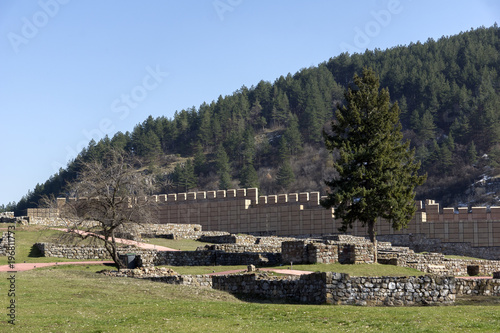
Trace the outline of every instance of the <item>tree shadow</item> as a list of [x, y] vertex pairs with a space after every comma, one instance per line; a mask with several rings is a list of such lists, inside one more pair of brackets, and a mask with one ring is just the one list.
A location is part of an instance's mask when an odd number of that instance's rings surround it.
[[33, 245], [32, 246], [28, 255], [28, 257], [33, 258], [35, 258], [44, 257], [42, 252], [41, 252], [37, 246]]

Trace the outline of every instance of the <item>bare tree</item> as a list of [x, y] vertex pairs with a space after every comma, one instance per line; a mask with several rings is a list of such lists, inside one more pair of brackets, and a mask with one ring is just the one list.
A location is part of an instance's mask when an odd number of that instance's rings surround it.
[[75, 196], [76, 200], [71, 199], [66, 201], [64, 205], [59, 205], [61, 219], [66, 218], [70, 233], [83, 238], [96, 238], [101, 240], [112, 259], [119, 269], [126, 267], [119, 258], [115, 235], [119, 229], [126, 229], [133, 224], [150, 223], [157, 222], [156, 200], [151, 196], [152, 190], [152, 184], [138, 168], [138, 161], [134, 160], [130, 155], [120, 151], [112, 150], [101, 159], [95, 159], [88, 162], [82, 162], [81, 169], [76, 180], [68, 185], [68, 191], [70, 198]]

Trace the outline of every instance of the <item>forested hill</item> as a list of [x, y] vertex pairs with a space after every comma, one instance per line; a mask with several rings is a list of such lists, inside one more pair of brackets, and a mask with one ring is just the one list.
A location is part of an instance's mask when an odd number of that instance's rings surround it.
[[373, 68], [380, 76], [381, 86], [389, 89], [391, 100], [399, 103], [405, 138], [410, 139], [422, 164], [422, 173], [428, 172], [429, 177], [425, 185], [418, 188], [418, 198], [431, 198], [450, 205], [473, 200], [484, 203], [494, 199], [491, 193], [487, 198], [485, 189], [477, 188], [471, 190], [470, 185], [485, 174], [489, 176], [500, 175], [500, 30], [497, 25], [489, 28], [480, 28], [449, 37], [382, 50], [368, 50], [362, 54], [342, 54], [319, 65], [277, 78], [273, 83], [263, 81], [249, 88], [244, 86], [229, 96], [219, 96], [216, 101], [176, 112], [173, 118], [161, 117], [155, 119], [150, 117], [127, 133], [120, 133], [96, 143], [92, 141], [67, 168], [55, 175], [22, 198], [16, 207], [18, 212], [37, 203], [39, 197], [44, 194], [64, 195], [64, 183], [75, 178], [79, 161], [101, 156], [111, 147], [123, 148], [142, 158], [145, 168], [161, 193], [245, 187], [258, 187], [263, 194], [303, 191], [325, 191], [323, 179], [335, 174], [331, 167], [332, 156], [325, 151], [322, 139], [322, 129], [332, 119], [336, 104], [343, 102], [343, 93], [355, 73], [360, 73], [364, 66]]

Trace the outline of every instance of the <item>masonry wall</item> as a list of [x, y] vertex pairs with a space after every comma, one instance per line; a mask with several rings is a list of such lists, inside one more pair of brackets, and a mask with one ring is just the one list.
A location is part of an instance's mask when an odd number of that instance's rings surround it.
[[456, 283], [457, 295], [480, 296], [500, 296], [500, 279], [472, 279], [468, 280], [462, 279], [456, 279]]
[[379, 246], [381, 241], [389, 242], [395, 246], [402, 246], [407, 247], [417, 252], [430, 252], [441, 253], [447, 255], [465, 255], [470, 257], [487, 259], [492, 260], [500, 260], [500, 246], [472, 246], [472, 244], [467, 242], [445, 242], [437, 238], [429, 238], [424, 234], [394, 234], [392, 235], [378, 235], [377, 238], [379, 241]]
[[345, 243], [341, 241], [327, 241], [326, 244], [312, 240], [305, 240], [283, 241], [281, 251], [283, 263], [310, 264], [319, 263], [334, 263], [338, 262], [342, 264], [351, 264], [374, 263], [374, 256], [373, 245], [364, 239], [359, 238], [352, 243]]
[[208, 266], [219, 265], [224, 266], [243, 265], [272, 266], [281, 264], [281, 253], [270, 253], [234, 252], [236, 253], [210, 250], [202, 250], [200, 251], [151, 251], [140, 255], [137, 262], [139, 267], [150, 267], [163, 265], [176, 266]]
[[346, 274], [330, 272], [312, 274], [299, 276], [287, 276], [275, 277], [259, 274], [219, 275], [179, 275], [168, 268], [141, 268], [139, 269], [124, 269], [120, 271], [105, 271], [106, 275], [145, 279], [172, 284], [208, 287], [236, 294], [244, 294], [276, 300], [277, 299], [308, 304], [374, 305], [391, 306], [416, 305], [430, 305], [453, 304], [457, 296], [461, 295], [480, 296], [500, 296], [500, 279], [461, 279], [450, 277], [438, 277], [429, 275], [416, 277], [351, 277]]
[[32, 217], [45, 218], [54, 218], [59, 217], [59, 211], [58, 209], [44, 208], [28, 208], [26, 214], [26, 216]]
[[[323, 208], [320, 204], [320, 192], [314, 192], [259, 196], [257, 188], [232, 190], [167, 194], [150, 197], [148, 200], [155, 200], [159, 206], [159, 223], [200, 224], [205, 231], [224, 231], [235, 234], [242, 233], [261, 235], [295, 236], [300, 235], [315, 235], [337, 233], [341, 223], [334, 219], [333, 210]], [[406, 229], [395, 231], [390, 228], [390, 224], [380, 220], [376, 225], [377, 235], [399, 235], [422, 234], [429, 238], [439, 239], [443, 242], [467, 242], [474, 246], [500, 246], [500, 207], [473, 207], [470, 211], [466, 208], [445, 208], [441, 209], [432, 199], [425, 202], [416, 202], [418, 210]], [[357, 236], [367, 236], [366, 229], [356, 222], [349, 232]], [[32, 210], [29, 214], [43, 214]], [[57, 203], [64, 204], [64, 198]]]
[[[61, 245], [49, 243], [35, 243], [34, 246], [39, 249], [44, 257], [68, 258], [71, 259], [109, 259], [111, 258], [104, 247], [81, 245], [83, 246], [77, 246]], [[122, 247], [118, 248], [118, 253], [121, 254], [133, 253], [139, 255], [151, 254], [151, 251], [147, 250], [143, 250], [136, 247], [131, 246], [127, 247]]]
[[254, 274], [240, 275], [212, 276], [212, 288], [234, 293], [255, 295], [268, 298], [279, 298], [309, 304], [375, 305], [392, 305], [397, 306], [408, 305], [451, 304], [455, 301], [456, 287], [455, 278], [425, 276], [417, 277], [351, 277], [346, 274], [328, 272], [324, 273], [314, 273], [297, 277], [278, 278], [260, 277]]

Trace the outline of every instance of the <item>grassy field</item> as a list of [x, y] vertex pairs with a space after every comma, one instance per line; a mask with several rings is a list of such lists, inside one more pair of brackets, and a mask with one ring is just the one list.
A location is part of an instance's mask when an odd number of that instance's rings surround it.
[[169, 285], [136, 279], [107, 277], [94, 273], [103, 266], [62, 266], [16, 273], [15, 287], [16, 291], [16, 326], [9, 325], [6, 318], [8, 302], [7, 291], [9, 287], [6, 273], [0, 274], [0, 306], [3, 310], [0, 322], [0, 331], [39, 332], [241, 332], [462, 332], [497, 332], [500, 325], [500, 306], [470, 305], [431, 307], [370, 307], [282, 304], [243, 301], [229, 294], [211, 289]]
[[[205, 288], [169, 285], [136, 279], [107, 277], [95, 272], [114, 268], [95, 265], [74, 266], [68, 265], [14, 273], [15, 298], [7, 296], [10, 288], [9, 273], [0, 273], [0, 332], [7, 332], [241, 332], [425, 332], [498, 332], [500, 325], [500, 308], [498, 299], [488, 302], [477, 303], [477, 299], [464, 299], [454, 306], [428, 307], [369, 307], [285, 304], [241, 299], [227, 293]], [[18, 229], [16, 231], [16, 261], [41, 262], [54, 261], [54, 258], [39, 258], [32, 248], [32, 243], [59, 239], [59, 232], [42, 228]], [[398, 275], [421, 275], [421, 272], [394, 266], [378, 265], [318, 265], [293, 265], [293, 269], [344, 272], [354, 276], [365, 275], [379, 276]], [[171, 267], [178, 272], [185, 274], [199, 274], [232, 269], [244, 269], [244, 266], [210, 266], [206, 267]], [[16, 326], [8, 324], [7, 308], [11, 299], [15, 299]], [[190, 244], [174, 244], [174, 248], [194, 246]], [[0, 263], [6, 263], [6, 258], [0, 258]]]
[[174, 240], [170, 239], [160, 238], [147, 238], [142, 240], [145, 241], [143, 242], [171, 248], [184, 251], [195, 251], [198, 247], [202, 247], [210, 243], [208, 243], [187, 239]]
[[[293, 265], [293, 270], [300, 270], [318, 272], [316, 271], [325, 272], [332, 271], [340, 273], [346, 273], [352, 276], [417, 276], [424, 275], [424, 273], [414, 269], [389, 265], [371, 264], [343, 265], [337, 263], [333, 264], [323, 264], [301, 265]], [[184, 266], [180, 267], [176, 266], [164, 266], [172, 269], [180, 274], [190, 274], [194, 275], [201, 274], [207, 274], [215, 272], [221, 272], [239, 269], [246, 270], [247, 266]], [[266, 268], [289, 269], [290, 265], [284, 266], [266, 267]]]
[[[20, 263], [24, 262], [28, 263], [45, 262], [54, 262], [75, 261], [75, 259], [41, 257], [41, 254], [37, 248], [33, 246], [35, 243], [42, 242], [60, 243], [63, 239], [66, 244], [81, 245], [94, 245], [99, 246], [100, 244], [97, 239], [89, 239], [83, 240], [76, 238], [71, 241], [66, 237], [61, 237], [66, 233], [59, 231], [50, 229], [45, 227], [33, 226], [26, 227], [24, 226], [17, 226], [15, 230], [15, 240], [16, 262]], [[7, 264], [7, 257], [0, 257], [0, 265], [4, 265]], [[1, 227], [6, 228], [6, 224], [0, 224]]]

